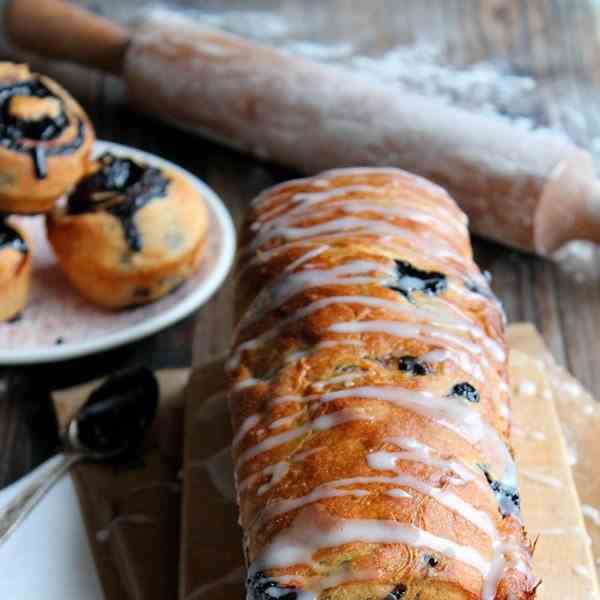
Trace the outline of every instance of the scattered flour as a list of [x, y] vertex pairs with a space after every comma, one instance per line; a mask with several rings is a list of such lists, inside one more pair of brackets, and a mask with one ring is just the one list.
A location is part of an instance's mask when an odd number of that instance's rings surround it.
[[600, 527], [600, 509], [586, 504], [582, 504], [582, 510], [583, 514], [590, 520], [591, 520], [593, 524]]
[[540, 473], [528, 471], [521, 469], [519, 472], [519, 474], [529, 480], [546, 486], [555, 488], [559, 488], [563, 487], [562, 482], [558, 479], [554, 477]]
[[537, 390], [537, 386], [535, 382], [528, 380], [523, 380], [518, 387], [518, 394], [525, 396], [532, 396], [536, 394]]
[[577, 565], [573, 567], [573, 572], [577, 575], [582, 576], [580, 577], [592, 578], [592, 574], [590, 572], [588, 568], [583, 565]]

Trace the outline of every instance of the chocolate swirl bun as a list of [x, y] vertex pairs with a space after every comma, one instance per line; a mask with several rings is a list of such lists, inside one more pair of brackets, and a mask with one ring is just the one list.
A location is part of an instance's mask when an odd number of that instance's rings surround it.
[[15, 319], [21, 313], [25, 306], [28, 294], [31, 270], [31, 254], [28, 242], [24, 234], [15, 226], [7, 223], [5, 219], [0, 219], [0, 321]]
[[106, 153], [97, 160], [91, 172], [81, 180], [69, 196], [65, 207], [58, 207], [47, 217], [48, 236], [62, 267], [70, 280], [83, 296], [100, 305], [114, 309], [152, 302], [169, 292], [195, 272], [201, 259], [207, 224], [207, 211], [202, 198], [186, 177], [125, 158]]
[[56, 200], [73, 186], [86, 170], [90, 150], [95, 138], [94, 130], [86, 114], [76, 101], [60, 86], [50, 79], [30, 72], [28, 66], [9, 63], [0, 63], [0, 211], [8, 213], [21, 213], [28, 214], [46, 212], [52, 208]]

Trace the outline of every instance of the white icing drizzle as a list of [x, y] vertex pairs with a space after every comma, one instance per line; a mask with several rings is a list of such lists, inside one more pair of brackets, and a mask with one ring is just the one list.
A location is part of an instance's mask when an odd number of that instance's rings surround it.
[[557, 536], [573, 534], [579, 535], [586, 534], [585, 530], [581, 527], [575, 526], [576, 527], [560, 528], [555, 528], [541, 529], [536, 533], [542, 536]]
[[329, 385], [333, 385], [341, 383], [345, 384], [363, 376], [364, 374], [361, 370], [361, 372], [350, 373], [332, 377], [328, 379], [324, 380], [317, 381], [311, 384], [311, 388], [320, 391], [325, 387]]
[[[404, 206], [390, 206], [377, 202], [373, 202], [372, 196], [382, 196], [381, 191], [370, 186], [362, 186], [358, 185], [345, 188], [338, 188], [324, 192], [304, 192], [293, 195], [291, 200], [296, 206], [290, 210], [282, 211], [282, 205], [275, 206], [267, 212], [262, 214], [251, 226], [254, 231], [268, 228], [289, 226], [300, 218], [311, 218], [320, 217], [331, 211], [341, 211], [348, 214], [365, 213], [374, 213], [388, 217], [403, 219], [430, 226], [436, 226], [441, 230], [451, 235], [465, 235], [466, 231], [465, 225], [458, 220], [448, 211], [440, 211], [439, 205], [432, 206], [425, 203], [418, 204], [415, 199], [403, 198]], [[348, 199], [340, 193], [343, 189], [347, 192], [366, 192], [370, 195]], [[318, 206], [327, 200], [332, 200], [322, 207]], [[444, 221], [437, 213], [444, 212]]]
[[268, 504], [260, 515], [262, 519], [267, 520], [271, 519], [281, 514], [295, 510], [308, 504], [316, 502], [320, 500], [337, 497], [345, 496], [364, 497], [370, 493], [362, 489], [341, 490], [335, 488], [335, 481], [330, 484], [326, 484], [315, 488], [307, 495], [278, 501]]
[[[238, 259], [240, 264], [239, 275], [242, 275], [248, 269], [254, 266], [267, 263], [273, 258], [288, 251], [306, 247], [310, 249], [315, 247], [316, 244], [321, 244], [325, 241], [332, 242], [338, 239], [344, 239], [348, 237], [347, 234], [341, 232], [328, 234], [325, 239], [321, 239], [318, 241], [309, 238], [297, 240], [276, 246], [268, 250], [263, 250], [259, 249], [256, 253], [252, 254], [241, 255]], [[450, 258], [445, 256], [434, 256], [428, 255], [426, 260], [439, 270], [443, 270], [448, 276], [454, 277], [458, 280], [463, 281], [466, 275], [461, 270], [444, 259]], [[377, 241], [382, 245], [388, 245], [390, 252], [397, 253], [397, 248], [391, 244], [394, 236], [384, 236]], [[479, 272], [475, 271], [469, 273], [469, 277], [480, 285], [487, 286], [487, 282]], [[495, 300], [493, 304], [503, 315], [503, 311], [499, 301]], [[460, 285], [456, 284], [457, 290]]]
[[522, 572], [526, 574], [530, 573], [530, 561], [529, 557], [525, 556], [522, 549], [514, 543], [509, 541], [503, 541], [494, 543], [494, 557], [492, 561], [488, 572], [484, 578], [484, 583], [481, 598], [481, 600], [495, 600], [497, 587], [499, 582], [507, 570], [511, 568]]
[[310, 564], [314, 553], [324, 548], [331, 548], [354, 542], [378, 544], [401, 544], [416, 548], [431, 549], [449, 558], [457, 560], [476, 569], [482, 576], [486, 576], [490, 568], [490, 563], [475, 549], [438, 536], [414, 526], [388, 520], [360, 519], [345, 519], [328, 516], [305, 509], [294, 521], [290, 527], [278, 533], [263, 550], [260, 557], [252, 566], [252, 570], [290, 567], [295, 565]]
[[233, 391], [240, 391], [248, 388], [253, 387], [262, 383], [265, 383], [265, 381], [254, 378], [248, 378], [234, 384]]
[[523, 438], [532, 440], [537, 441], [542, 441], [546, 440], [546, 435], [544, 432], [535, 430], [527, 430], [513, 424], [511, 430], [512, 434]]
[[446, 349], [437, 349], [428, 352], [420, 357], [424, 362], [432, 364], [439, 364], [446, 361], [454, 363], [457, 367], [479, 382], [484, 382], [484, 376], [481, 367], [472, 361], [466, 353], [456, 351], [452, 353]]
[[310, 449], [294, 454], [293, 459], [295, 463], [304, 461], [307, 458], [323, 450], [324, 446]]
[[590, 571], [586, 566], [582, 565], [577, 565], [573, 567], [573, 572], [577, 575], [590, 579], [594, 578], [593, 577], [592, 573]]
[[285, 273], [273, 282], [262, 289], [248, 309], [239, 325], [239, 329], [244, 329], [259, 319], [267, 312], [275, 310], [298, 293], [315, 287], [328, 286], [355, 285], [364, 285], [376, 283], [381, 283], [382, 279], [372, 276], [367, 276], [368, 273], [379, 272], [389, 274], [393, 273], [392, 266], [370, 261], [354, 261], [325, 270], [311, 269], [304, 270], [294, 273]]
[[287, 266], [285, 270], [287, 272], [292, 272], [299, 267], [307, 263], [329, 249], [329, 245], [321, 245], [310, 250], [294, 261]]
[[361, 305], [391, 310], [399, 314], [403, 314], [410, 318], [416, 316], [423, 319], [432, 318], [432, 314], [405, 306], [400, 303], [367, 296], [355, 295], [357, 296], [334, 296], [320, 299], [304, 307], [289, 317], [283, 319], [276, 325], [254, 338], [238, 344], [226, 366], [227, 370], [233, 370], [239, 367], [241, 356], [245, 350], [254, 350], [277, 337], [279, 333], [291, 325], [324, 308], [335, 305], [352, 304]]
[[321, 451], [323, 447], [318, 447], [294, 454], [292, 458], [291, 463], [284, 461], [270, 465], [259, 471], [250, 475], [238, 483], [238, 489], [241, 491], [252, 486], [264, 476], [271, 476], [269, 483], [260, 486], [257, 492], [262, 494], [281, 481], [287, 474], [292, 463], [295, 464], [301, 463], [310, 456]]
[[[246, 341], [238, 344], [226, 366], [227, 370], [234, 370], [239, 366], [242, 353], [247, 350], [255, 350], [274, 338], [293, 323], [299, 321], [316, 312], [326, 307], [338, 304], [353, 304], [385, 309], [412, 319], [416, 318], [427, 323], [422, 323], [424, 330], [430, 332], [431, 339], [435, 338], [435, 343], [449, 343], [454, 342], [453, 347], [463, 347], [473, 354], [481, 355], [479, 359], [486, 368], [490, 368], [489, 361], [483, 356], [479, 346], [462, 338], [439, 329], [456, 323], [456, 321], [444, 322], [440, 320], [440, 315], [415, 307], [407, 306], [401, 303], [367, 296], [355, 295], [357, 296], [334, 296], [320, 299], [304, 307], [255, 338]], [[372, 321], [357, 324], [345, 323], [335, 324], [344, 331], [344, 327], [369, 327], [368, 323], [389, 323], [385, 321]], [[389, 322], [408, 326], [417, 324]], [[478, 368], [474, 365], [469, 368], [477, 372]], [[401, 335], [393, 332], [394, 325], [391, 326], [392, 335]], [[402, 337], [410, 336], [410, 331]], [[400, 332], [399, 326], [396, 331]], [[336, 331], [332, 327], [331, 331]]]
[[[463, 518], [488, 535], [491, 539], [496, 539], [497, 535], [496, 529], [491, 519], [487, 513], [476, 509], [454, 493], [443, 490], [433, 485], [413, 476], [405, 474], [399, 474], [393, 478], [393, 482], [402, 486], [408, 487], [426, 496], [431, 497], [450, 510], [458, 514]], [[369, 467], [378, 468], [371, 463], [371, 454], [368, 457]]]
[[258, 488], [257, 492], [260, 496], [265, 493], [282, 480], [286, 476], [289, 471], [290, 465], [288, 462], [283, 461], [269, 466], [263, 470], [263, 473], [271, 475], [269, 482], [262, 485]]
[[256, 426], [260, 422], [261, 418], [259, 414], [253, 414], [248, 417], [243, 421], [234, 437], [232, 441], [232, 448], [236, 448], [244, 438], [248, 432]]
[[393, 225], [383, 220], [379, 220], [350, 217], [342, 217], [324, 221], [316, 225], [305, 227], [275, 227], [260, 231], [246, 249], [241, 254], [255, 252], [261, 246], [274, 238], [282, 238], [286, 240], [294, 240], [310, 238], [316, 238], [337, 232], [344, 231], [344, 236], [358, 235], [377, 236], [390, 235], [406, 244], [415, 250], [426, 251], [434, 257], [453, 257], [459, 261], [457, 251], [448, 243], [439, 243], [439, 247], [427, 247], [428, 237], [423, 235], [418, 236], [401, 227]]
[[393, 470], [397, 460], [416, 462], [453, 472], [462, 480], [463, 484], [474, 481], [481, 485], [480, 474], [475, 472], [465, 465], [455, 460], [441, 458], [437, 456], [435, 450], [423, 443], [413, 438], [400, 436], [392, 436], [384, 439], [385, 441], [396, 445], [401, 448], [406, 449], [402, 452], [388, 453], [393, 459]]
[[303, 396], [295, 395], [285, 395], [283, 396], [275, 397], [269, 401], [269, 407], [272, 407], [289, 403], [295, 402], [300, 403], [304, 403], [312, 401], [318, 398], [318, 396], [312, 395]]
[[545, 486], [556, 488], [562, 488], [563, 484], [560, 480], [554, 477], [545, 474], [524, 470], [520, 470], [520, 474], [527, 479]]
[[519, 385], [517, 390], [520, 395], [530, 396], [536, 394], [537, 390], [537, 386], [535, 382], [527, 380], [523, 380]]
[[[332, 168], [320, 174], [319, 177], [329, 179], [341, 176], [361, 176], [373, 174], [385, 174], [390, 176], [394, 181], [410, 179], [410, 184], [418, 187], [429, 194], [435, 194], [437, 202], [444, 202], [452, 204], [452, 200], [444, 188], [423, 177], [406, 172], [394, 167], [344, 167], [340, 168]], [[464, 221], [465, 225], [469, 223], [466, 215], [460, 211], [456, 214]]]
[[388, 386], [366, 386], [330, 392], [322, 396], [321, 401], [327, 402], [343, 398], [366, 398], [388, 402], [409, 410], [433, 420], [440, 425], [453, 431], [472, 444], [479, 444], [484, 452], [492, 459], [497, 461], [501, 464], [506, 480], [516, 479], [516, 469], [512, 458], [505, 443], [494, 428], [487, 424], [479, 413], [470, 407], [458, 402], [448, 402], [448, 398], [441, 398], [427, 392], [417, 392], [398, 387]]
[[[258, 197], [253, 200], [253, 206], [262, 206], [266, 200], [270, 200], [275, 193], [285, 189], [308, 185], [323, 187], [330, 185], [332, 179], [342, 176], [347, 177], [351, 176], [388, 175], [391, 183], [395, 184], [399, 181], [405, 183], [408, 179], [411, 186], [415, 186], [429, 194], [434, 194], [437, 200], [451, 205], [452, 201], [445, 189], [425, 178], [406, 172], [394, 167], [343, 167], [329, 169], [314, 177], [299, 178], [278, 184], [262, 192]], [[459, 217], [467, 224], [469, 219], [463, 213], [459, 213]]]
[[587, 518], [591, 520], [594, 525], [600, 527], [600, 509], [587, 504], [582, 504], [582, 512]]
[[[358, 321], [335, 323], [328, 328], [331, 333], [348, 333], [352, 334], [373, 333], [381, 333], [405, 339], [418, 339], [433, 345], [443, 344], [452, 347], [456, 354], [455, 358], [461, 369], [478, 380], [482, 380], [483, 376], [479, 362], [487, 368], [491, 368], [486, 358], [482, 355], [480, 347], [459, 336], [454, 335], [435, 326], [419, 323], [408, 323], [404, 322], [371, 320], [372, 321]], [[478, 361], [469, 358], [469, 354], [477, 356]]]
[[339, 340], [337, 341], [331, 340], [329, 341], [323, 341], [318, 343], [311, 347], [311, 349], [294, 352], [285, 357], [284, 363], [287, 365], [293, 364], [303, 358], [314, 354], [324, 348], [329, 348], [343, 346], [350, 346], [359, 347], [363, 344], [358, 340]]
[[[363, 184], [342, 186], [319, 192], [299, 192], [294, 194], [284, 201], [277, 203], [260, 214], [255, 222], [251, 224], [251, 229], [255, 231], [265, 226], [265, 224], [276, 227], [289, 224], [293, 218], [299, 215], [305, 215], [310, 208], [311, 215], [315, 213], [312, 207], [330, 200], [344, 199], [348, 194], [356, 192], [382, 196], [382, 190], [374, 186]], [[327, 206], [332, 206], [335, 202], [327, 202]], [[289, 207], [294, 204], [293, 208]]]
[[394, 488], [386, 490], [385, 495], [387, 495], [396, 498], [411, 498], [412, 496], [403, 490], [398, 488]]
[[277, 429], [282, 427], [286, 427], [292, 424], [297, 418], [303, 414], [303, 411], [299, 411], [292, 414], [282, 417], [271, 422], [269, 426], [270, 429]]
[[321, 416], [298, 427], [284, 432], [267, 437], [261, 442], [248, 448], [240, 454], [237, 460], [237, 471], [245, 463], [253, 458], [266, 451], [286, 443], [313, 431], [323, 431], [348, 422], [362, 420], [375, 420], [370, 416], [353, 409], [343, 409], [339, 411]]

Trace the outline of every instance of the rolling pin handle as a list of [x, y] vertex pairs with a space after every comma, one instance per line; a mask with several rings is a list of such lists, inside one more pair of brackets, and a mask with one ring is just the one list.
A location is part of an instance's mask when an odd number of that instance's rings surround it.
[[31, 51], [44, 57], [72, 61], [118, 75], [122, 72], [123, 59], [130, 37], [126, 28], [83, 9], [60, 0], [9, 0], [3, 16], [6, 35], [15, 46], [24, 50]]

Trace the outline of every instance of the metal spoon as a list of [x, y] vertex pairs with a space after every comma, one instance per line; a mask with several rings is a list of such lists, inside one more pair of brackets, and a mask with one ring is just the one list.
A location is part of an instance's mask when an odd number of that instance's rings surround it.
[[155, 375], [147, 368], [135, 368], [112, 376], [91, 393], [86, 402], [69, 422], [63, 440], [64, 459], [30, 485], [0, 512], [0, 545], [4, 543], [59, 480], [76, 464], [84, 460], [105, 461], [125, 455], [139, 448], [156, 415], [159, 399], [159, 387]]

